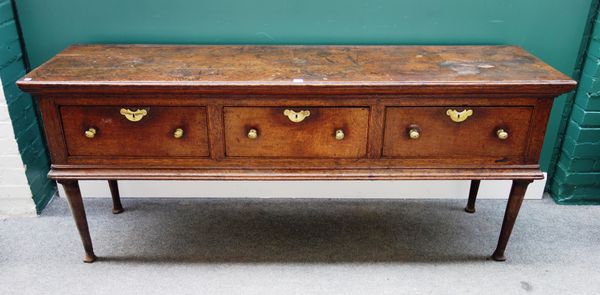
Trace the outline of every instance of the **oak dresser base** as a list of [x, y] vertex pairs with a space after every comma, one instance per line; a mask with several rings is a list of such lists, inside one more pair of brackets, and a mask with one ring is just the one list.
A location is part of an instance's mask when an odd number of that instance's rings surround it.
[[108, 180], [113, 202], [112, 214], [124, 212], [119, 195], [118, 180], [472, 180], [465, 212], [474, 213], [480, 180], [512, 180], [512, 185], [496, 250], [491, 255], [495, 261], [504, 261], [507, 244], [529, 183], [544, 178], [538, 163], [553, 98], [574, 88], [575, 82], [520, 48], [513, 46], [190, 46], [168, 45], [73, 45], [17, 81], [21, 89], [34, 95], [39, 107], [52, 163], [48, 176], [63, 185], [85, 251], [84, 262], [96, 261], [78, 180]]

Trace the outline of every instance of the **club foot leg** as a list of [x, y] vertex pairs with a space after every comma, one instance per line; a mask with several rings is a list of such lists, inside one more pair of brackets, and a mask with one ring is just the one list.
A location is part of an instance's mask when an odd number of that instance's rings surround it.
[[94, 254], [92, 242], [89, 231], [85, 210], [81, 195], [80, 189], [77, 180], [62, 180], [58, 182], [63, 185], [66, 195], [66, 197], [78, 231], [80, 235], [85, 254], [83, 262], [90, 263], [96, 260], [96, 255]]
[[467, 205], [464, 210], [468, 213], [475, 213], [475, 204], [479, 188], [480, 182], [480, 180], [472, 180], [470, 186], [468, 201]]
[[509, 196], [498, 242], [496, 249], [492, 255], [491, 258], [496, 261], [505, 261], [506, 259], [504, 254], [513, 228], [528, 186], [533, 180], [513, 180], [513, 182]]
[[503, 253], [494, 252], [491, 257], [494, 261], [502, 262], [506, 260], [506, 258]]
[[108, 180], [110, 190], [113, 203], [113, 207], [112, 212], [114, 214], [119, 214], [123, 212], [124, 211], [120, 198], [120, 194], [119, 192], [117, 180]]
[[93, 253], [86, 253], [83, 260], [84, 263], [92, 263], [97, 260], [97, 256]]

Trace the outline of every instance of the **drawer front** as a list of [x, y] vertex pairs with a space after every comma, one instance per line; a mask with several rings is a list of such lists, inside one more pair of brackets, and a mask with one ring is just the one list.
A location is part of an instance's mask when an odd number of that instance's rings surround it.
[[324, 107], [320, 108], [306, 107], [283, 108], [275, 107], [224, 107], [224, 114], [226, 155], [233, 157], [311, 157], [334, 158], [360, 158], [366, 156], [368, 122], [369, 118], [369, 109], [365, 107]]
[[498, 157], [497, 161], [510, 160], [525, 155], [527, 147], [529, 128], [533, 107], [502, 107], [493, 107], [389, 107], [386, 111], [383, 156], [390, 157], [417, 158], [421, 157], [440, 158], [489, 157]]
[[60, 111], [68, 152], [72, 156], [134, 156], [145, 157], [180, 156], [204, 157], [209, 155], [207, 132], [207, 120], [206, 107], [161, 107], [155, 106], [140, 108], [123, 108], [115, 106], [61, 106]]

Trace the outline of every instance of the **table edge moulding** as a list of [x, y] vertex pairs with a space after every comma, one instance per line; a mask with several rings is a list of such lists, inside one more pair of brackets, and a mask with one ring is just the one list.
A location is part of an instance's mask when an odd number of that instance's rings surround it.
[[115, 214], [123, 212], [117, 180], [472, 180], [465, 212], [474, 213], [480, 180], [513, 180], [497, 247], [491, 257], [498, 261], [505, 260], [504, 253], [528, 184], [543, 177], [538, 163], [553, 98], [574, 88], [577, 83], [517, 46], [286, 46], [108, 45], [72, 45], [16, 82], [21, 89], [34, 95], [40, 110], [52, 164], [49, 176], [62, 184], [84, 246], [86, 262], [93, 262], [95, 258], [78, 180], [108, 180]]

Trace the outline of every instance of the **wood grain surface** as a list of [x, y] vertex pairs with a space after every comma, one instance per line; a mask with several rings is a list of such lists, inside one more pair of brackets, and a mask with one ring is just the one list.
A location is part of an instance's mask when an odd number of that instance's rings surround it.
[[277, 91], [270, 86], [290, 87], [296, 91], [363, 92], [368, 91], [397, 92], [418, 90], [422, 93], [444, 87], [446, 92], [482, 88], [492, 91], [500, 91], [502, 86], [515, 86], [504, 90], [527, 93], [533, 91], [557, 94], [573, 87], [575, 82], [517, 46], [510, 46], [192, 46], [170, 45], [75, 45], [66, 49], [19, 81], [19, 86], [27, 91], [115, 91], [129, 86], [129, 90], [146, 91], [166, 88], [176, 90], [208, 92], [215, 91]]
[[[137, 122], [131, 122], [120, 114], [121, 107], [115, 106], [61, 106], [60, 111], [69, 156], [83, 156], [98, 155], [111, 156], [202, 157], [209, 156], [206, 107], [145, 107], [141, 101], [142, 106], [126, 108], [133, 110], [142, 109], [147, 110], [147, 115]], [[93, 138], [85, 137], [84, 132], [90, 128], [94, 128], [97, 132]], [[183, 129], [183, 137], [175, 138], [173, 134], [177, 128]]]
[[[326, 108], [304, 107], [290, 108], [290, 110], [301, 111], [309, 111], [311, 115], [300, 122], [293, 122], [283, 115], [285, 108], [255, 107], [226, 107], [224, 111], [226, 156], [233, 157], [281, 157], [304, 158], [310, 157], [317, 158], [360, 158], [366, 156], [369, 109], [364, 107]], [[250, 129], [256, 129], [259, 136], [255, 139], [248, 139], [247, 134]], [[338, 129], [344, 133], [344, 139], [336, 140], [335, 133]]]
[[[498, 162], [507, 161], [512, 158], [523, 159], [528, 143], [531, 116], [533, 107], [509, 107], [505, 106], [493, 107], [448, 107], [391, 107], [387, 109], [383, 156], [388, 157], [421, 158], [433, 157], [438, 158], [442, 157], [451, 158], [467, 157], [472, 158], [484, 156], [496, 156]], [[462, 122], [453, 122], [446, 113], [449, 109], [458, 111], [469, 110], [474, 111], [472, 115]], [[411, 139], [408, 135], [410, 128], [417, 128], [421, 134], [418, 139]], [[499, 129], [505, 130], [509, 135], [507, 139], [501, 141], [496, 134]]]

